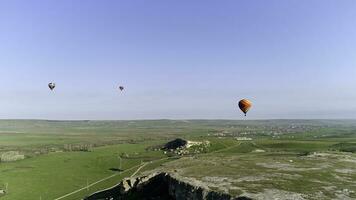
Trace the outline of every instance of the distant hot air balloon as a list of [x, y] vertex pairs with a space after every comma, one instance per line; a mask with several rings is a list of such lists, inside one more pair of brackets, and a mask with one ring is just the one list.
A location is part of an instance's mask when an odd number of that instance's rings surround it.
[[240, 100], [238, 104], [240, 109], [241, 109], [241, 110], [245, 115], [246, 117], [246, 114], [250, 108], [251, 108], [252, 104], [249, 100], [245, 99], [241, 99], [243, 100]]
[[119, 86], [120, 91], [123, 91], [124, 90], [124, 86]]
[[55, 83], [52, 82], [48, 84], [48, 86], [50, 89], [51, 91], [52, 89], [52, 92], [55, 87]]

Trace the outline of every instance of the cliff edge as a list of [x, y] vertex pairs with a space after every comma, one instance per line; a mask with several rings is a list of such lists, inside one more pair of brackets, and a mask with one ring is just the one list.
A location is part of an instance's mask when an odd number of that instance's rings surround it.
[[133, 178], [129, 178], [125, 179], [115, 186], [106, 190], [100, 191], [84, 199], [87, 200], [132, 200], [136, 199], [145, 200], [251, 200], [247, 197], [232, 197], [231, 195], [218, 192], [212, 191], [202, 185], [196, 185], [193, 183], [184, 181], [183, 178], [166, 173], [156, 173], [146, 176]]

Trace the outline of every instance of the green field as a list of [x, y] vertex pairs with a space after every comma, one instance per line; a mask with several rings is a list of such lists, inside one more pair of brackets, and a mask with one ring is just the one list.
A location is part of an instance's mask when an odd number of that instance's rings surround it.
[[[0, 189], [6, 190], [6, 194], [0, 197], [5, 200], [42, 199], [80, 199], [96, 191], [110, 187], [118, 183], [122, 178], [131, 176], [135, 172], [142, 174], [160, 170], [169, 171], [211, 183], [211, 179], [227, 178], [229, 185], [225, 186], [220, 183], [216, 183], [209, 188], [238, 195], [247, 193], [257, 195], [267, 189], [274, 189], [280, 191], [287, 191], [293, 194], [302, 194], [310, 199], [327, 198], [356, 198], [355, 193], [350, 192], [336, 193], [341, 190], [356, 191], [356, 158], [354, 153], [356, 144], [356, 121], [348, 120], [271, 120], [249, 121], [215, 120], [157, 120], [135, 121], [56, 121], [34, 120], [0, 120], [0, 155], [9, 152], [16, 152], [26, 159], [0, 163]], [[166, 154], [155, 147], [178, 137], [195, 141], [209, 141], [209, 147], [197, 153], [192, 149], [185, 155]], [[69, 145], [73, 147], [91, 146], [88, 150], [72, 148], [68, 150]]]

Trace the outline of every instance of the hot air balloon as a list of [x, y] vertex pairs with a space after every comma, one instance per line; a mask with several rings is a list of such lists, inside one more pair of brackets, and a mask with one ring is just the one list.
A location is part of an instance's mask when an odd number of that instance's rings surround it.
[[124, 87], [123, 86], [119, 86], [120, 91], [123, 91], [124, 89]]
[[239, 101], [238, 105], [241, 110], [245, 115], [246, 117], [246, 114], [250, 108], [251, 108], [252, 104], [249, 100], [245, 99], [243, 99]]
[[52, 92], [55, 87], [55, 83], [52, 82], [48, 84], [48, 86], [50, 89], [51, 91], [52, 89]]

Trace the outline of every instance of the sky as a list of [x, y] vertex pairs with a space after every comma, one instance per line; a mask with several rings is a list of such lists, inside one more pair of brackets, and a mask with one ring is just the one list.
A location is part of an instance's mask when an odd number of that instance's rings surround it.
[[[101, 120], [118, 119], [299, 119], [328, 118], [337, 119], [356, 118], [356, 0], [203, 0], [88, 0], [84, 1], [62, 0], [0, 0], [0, 119], [96, 119]], [[237, 101], [246, 97], [254, 103], [246, 118], [239, 110]], [[57, 87], [52, 93], [46, 85], [50, 82], [55, 82]], [[119, 92], [118, 85], [126, 86], [124, 92]]]

